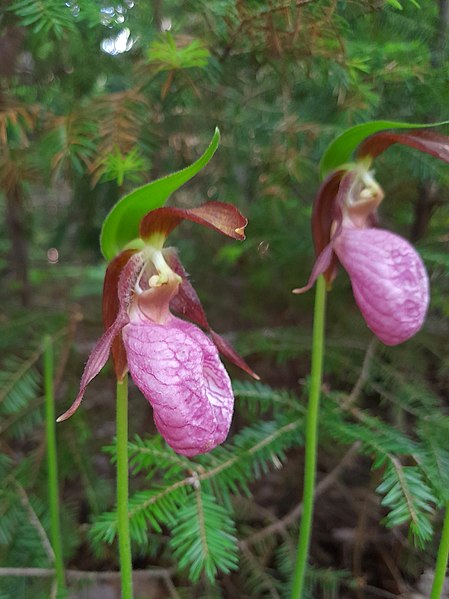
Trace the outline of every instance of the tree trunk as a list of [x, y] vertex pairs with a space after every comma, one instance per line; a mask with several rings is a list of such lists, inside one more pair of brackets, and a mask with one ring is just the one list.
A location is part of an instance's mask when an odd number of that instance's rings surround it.
[[10, 269], [18, 282], [20, 286], [20, 295], [22, 306], [28, 306], [30, 301], [30, 288], [28, 274], [28, 263], [27, 238], [24, 220], [24, 202], [23, 193], [19, 185], [15, 185], [9, 190], [5, 192], [6, 210], [6, 226], [10, 241], [9, 261]]
[[153, 6], [153, 18], [155, 30], [156, 29], [159, 33], [162, 29], [162, 8], [163, 4], [162, 0], [153, 0], [152, 4]]
[[410, 236], [412, 241], [415, 242], [422, 238], [426, 233], [434, 210], [440, 202], [439, 197], [440, 188], [435, 181], [425, 181], [420, 187], [420, 192], [414, 206], [414, 219], [411, 227]]
[[[6, 208], [5, 213], [6, 231], [10, 241], [9, 257], [8, 264], [10, 270], [20, 286], [20, 298], [23, 306], [28, 306], [30, 299], [30, 290], [28, 274], [28, 244], [25, 223], [23, 188], [18, 182], [4, 188], [3, 190]], [[8, 89], [9, 79], [17, 75], [16, 71], [17, 61], [21, 51], [26, 34], [25, 29], [14, 26], [6, 26], [0, 38], [0, 76], [4, 80], [3, 89]], [[0, 89], [0, 110], [2, 110], [3, 98]]]
[[439, 15], [436, 36], [436, 41], [434, 51], [432, 57], [432, 63], [435, 68], [441, 67], [444, 63], [447, 55], [449, 26], [449, 0], [440, 0], [439, 5]]

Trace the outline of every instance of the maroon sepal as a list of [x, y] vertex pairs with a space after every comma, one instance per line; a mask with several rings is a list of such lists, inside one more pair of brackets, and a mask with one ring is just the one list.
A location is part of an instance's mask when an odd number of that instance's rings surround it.
[[236, 207], [230, 204], [212, 201], [191, 209], [184, 209], [172, 207], [164, 207], [156, 209], [148, 213], [142, 220], [140, 224], [140, 237], [144, 240], [148, 240], [154, 233], [161, 233], [166, 237], [182, 220], [189, 220], [213, 229], [237, 240], [245, 240], [244, 230], [248, 222]]
[[164, 258], [175, 273], [182, 277], [182, 282], [179, 287], [178, 294], [171, 299], [170, 304], [170, 308], [180, 316], [184, 317], [203, 328], [210, 333], [212, 340], [221, 354], [226, 358], [255, 379], [260, 381], [260, 378], [237, 353], [225, 339], [212, 330], [208, 322], [206, 315], [199, 298], [195, 290], [188, 279], [188, 275], [179, 259], [175, 248], [167, 248], [163, 250]]
[[403, 133], [398, 133], [390, 131], [379, 132], [367, 138], [359, 147], [357, 151], [358, 159], [367, 155], [374, 158], [379, 155], [392, 145], [396, 143], [409, 146], [423, 152], [431, 155], [449, 164], [449, 137], [428, 131], [428, 130]]
[[[116, 320], [119, 311], [120, 305], [118, 294], [118, 284], [121, 273], [131, 257], [137, 250], [125, 250], [116, 256], [109, 264], [106, 271], [103, 288], [103, 296], [102, 305], [104, 329], [108, 330]], [[128, 371], [126, 353], [121, 336], [119, 333], [113, 341], [111, 350], [114, 366], [115, 373], [118, 380], [122, 380]]]

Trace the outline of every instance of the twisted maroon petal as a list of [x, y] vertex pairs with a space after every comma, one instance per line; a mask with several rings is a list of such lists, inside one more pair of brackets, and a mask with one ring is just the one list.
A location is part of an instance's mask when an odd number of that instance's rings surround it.
[[[118, 287], [121, 273], [136, 250], [126, 250], [117, 255], [109, 264], [106, 271], [103, 287], [102, 306], [104, 330], [108, 330], [112, 326], [117, 318], [120, 308], [120, 302], [118, 292]], [[117, 335], [112, 343], [111, 351], [114, 365], [114, 369], [118, 380], [122, 380], [127, 372], [127, 362], [125, 349], [120, 335]]]
[[122, 328], [128, 321], [127, 315], [122, 313], [117, 318], [113, 325], [102, 335], [95, 345], [88, 359], [81, 379], [79, 392], [71, 407], [63, 414], [57, 418], [57, 422], [61, 422], [72, 416], [76, 411], [81, 403], [87, 386], [100, 371], [107, 362], [113, 341]]
[[189, 220], [213, 229], [237, 240], [245, 240], [244, 230], [248, 222], [236, 207], [230, 204], [220, 202], [212, 201], [191, 209], [184, 209], [173, 207], [164, 207], [153, 210], [146, 215], [142, 220], [140, 224], [140, 237], [145, 240], [149, 239], [153, 235], [159, 233], [166, 237], [183, 220]]
[[398, 133], [391, 131], [385, 131], [379, 132], [367, 138], [359, 147], [357, 153], [358, 157], [362, 157], [368, 155], [374, 158], [381, 154], [390, 146], [397, 143], [411, 147], [420, 151], [431, 155], [449, 164], [449, 137], [426, 130], [424, 131], [416, 131], [404, 133]]
[[[340, 211], [337, 200], [345, 172], [341, 170], [332, 173], [326, 178], [320, 187], [314, 200], [311, 223], [312, 227], [312, 235], [315, 251], [317, 258], [327, 248], [330, 241], [333, 224], [339, 217]], [[326, 282], [330, 284], [335, 277], [337, 269], [337, 261], [336, 256], [331, 253], [325, 267], [321, 272], [325, 273]]]
[[339, 228], [334, 236], [334, 237], [322, 251], [317, 258], [312, 269], [309, 279], [306, 285], [300, 288], [293, 289], [292, 292], [296, 294], [301, 294], [311, 289], [320, 275], [325, 273], [330, 267], [334, 258], [334, 245], [335, 239], [340, 234], [341, 226], [341, 222]]
[[356, 301], [368, 326], [381, 341], [387, 345], [396, 345], [410, 338], [422, 327], [429, 302], [429, 283], [427, 274], [421, 259], [413, 247], [404, 239], [386, 230], [370, 228], [366, 229], [344, 228], [334, 244], [334, 249], [340, 261], [349, 274]]
[[163, 252], [167, 262], [174, 271], [177, 274], [182, 278], [182, 282], [176, 295], [170, 300], [170, 308], [177, 314], [190, 320], [210, 333], [213, 342], [221, 354], [231, 362], [255, 379], [260, 381], [260, 378], [249, 366], [245, 361], [234, 349], [228, 341], [211, 329], [206, 315], [199, 298], [195, 290], [188, 279], [188, 275], [179, 259], [175, 248], [166, 248]]
[[312, 234], [317, 257], [307, 284], [300, 288], [296, 288], [292, 292], [296, 294], [301, 294], [311, 289], [319, 276], [323, 274], [328, 285], [330, 285], [336, 276], [338, 263], [334, 250], [334, 244], [342, 230], [343, 217], [342, 206], [354, 179], [354, 173], [350, 171], [346, 173], [342, 171], [336, 171], [325, 180], [315, 199], [312, 217]]
[[201, 330], [191, 323], [173, 317], [162, 326], [144, 318], [135, 318], [123, 328], [122, 334], [127, 353], [129, 369], [133, 380], [152, 406], [156, 426], [169, 445], [178, 453], [189, 457], [209, 451], [225, 440], [231, 423], [234, 400], [230, 380], [219, 358], [216, 348]]
[[73, 415], [78, 408], [83, 398], [87, 386], [100, 371], [107, 362], [113, 342], [116, 337], [129, 320], [127, 312], [127, 307], [131, 298], [131, 291], [135, 280], [143, 262], [141, 254], [133, 254], [121, 272], [118, 284], [118, 294], [120, 305], [116, 319], [100, 338], [95, 345], [88, 359], [81, 379], [79, 392], [71, 407], [57, 419], [57, 422], [64, 421]]
[[191, 284], [188, 278], [188, 274], [184, 268], [179, 258], [175, 248], [165, 248], [163, 252], [164, 257], [172, 270], [183, 279], [179, 287], [178, 294], [173, 297], [170, 302], [170, 308], [179, 315], [187, 318], [204, 329], [209, 330], [210, 326], [206, 314], [199, 298], [194, 288]]

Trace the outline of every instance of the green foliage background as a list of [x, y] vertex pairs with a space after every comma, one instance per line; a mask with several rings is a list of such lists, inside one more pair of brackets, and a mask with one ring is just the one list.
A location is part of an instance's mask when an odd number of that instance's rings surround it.
[[[42, 419], [41, 340], [44, 332], [54, 336], [58, 358], [57, 390], [60, 413], [70, 404], [91, 345], [100, 332], [101, 285], [105, 266], [98, 241], [102, 222], [114, 203], [133, 188], [191, 164], [204, 152], [217, 125], [222, 133], [221, 146], [205, 170], [172, 196], [171, 203], [185, 208], [212, 199], [234, 203], [249, 217], [246, 242], [237, 244], [187, 222], [171, 236], [216, 329], [227, 335], [261, 376], [263, 383], [253, 383], [231, 368], [238, 405], [230, 441], [210, 454], [191, 461], [173, 454], [155, 433], [147, 404], [132, 390], [131, 430], [137, 434], [130, 443], [133, 471], [130, 521], [137, 569], [156, 568], [161, 597], [287, 597], [297, 531], [302, 465], [303, 413], [307, 395], [312, 295], [292, 296], [290, 290], [307, 280], [313, 260], [309, 221], [313, 197], [319, 183], [318, 163], [327, 144], [347, 127], [373, 119], [431, 122], [447, 120], [449, 99], [445, 3], [404, 0], [193, 1], [120, 1], [3, 0], [0, 4], [0, 239], [2, 276], [0, 318], [0, 476], [0, 568], [51, 568]], [[431, 275], [432, 301], [425, 327], [413, 340], [396, 349], [374, 345], [355, 307], [346, 275], [341, 272], [330, 295], [319, 471], [327, 490], [318, 496], [309, 583], [310, 597], [369, 597], [371, 592], [407, 593], [419, 588], [424, 570], [432, 568], [442, 502], [448, 501], [449, 471], [447, 392], [449, 385], [448, 166], [405, 148], [392, 148], [376, 161], [376, 174], [386, 193], [380, 224], [414, 240]], [[89, 391], [80, 414], [58, 428], [64, 546], [67, 562], [75, 570], [116, 570], [113, 462], [113, 377], [107, 368]], [[0, 576], [0, 598], [49, 597], [52, 578]], [[398, 565], [393, 574], [373, 564], [384, 551]]]

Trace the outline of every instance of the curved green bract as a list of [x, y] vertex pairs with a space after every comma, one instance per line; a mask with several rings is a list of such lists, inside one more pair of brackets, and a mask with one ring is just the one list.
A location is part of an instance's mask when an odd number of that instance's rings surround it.
[[163, 206], [169, 196], [206, 166], [218, 148], [220, 137], [220, 131], [216, 128], [210, 144], [202, 156], [191, 165], [179, 171], [156, 180], [134, 190], [119, 200], [110, 211], [103, 223], [100, 240], [101, 251], [106, 259], [110, 260], [139, 236], [139, 225], [142, 218], [150, 211]]
[[372, 121], [354, 126], [345, 131], [331, 142], [324, 153], [320, 163], [320, 175], [323, 180], [330, 172], [335, 170], [342, 165], [350, 161], [354, 151], [363, 140], [373, 134], [386, 129], [404, 129], [427, 128], [448, 124], [449, 121], [426, 124], [420, 124], [383, 120]]

